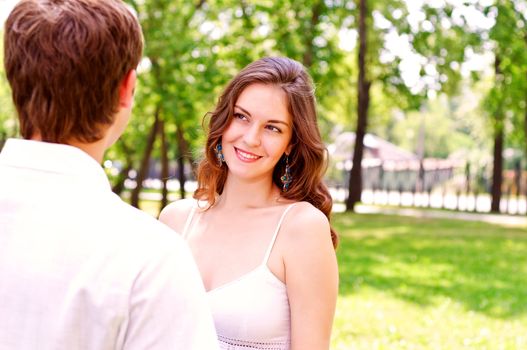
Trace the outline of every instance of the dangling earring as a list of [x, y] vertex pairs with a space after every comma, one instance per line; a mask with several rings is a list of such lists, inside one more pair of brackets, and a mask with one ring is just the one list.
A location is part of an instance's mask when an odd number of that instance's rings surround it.
[[288, 160], [288, 156], [286, 153], [285, 158], [285, 170], [284, 174], [280, 177], [281, 183], [282, 181], [283, 186], [282, 188], [283, 192], [287, 192], [289, 190], [289, 186], [292, 181], [291, 171]]
[[216, 157], [218, 161], [219, 166], [221, 167], [225, 161], [224, 156], [222, 151], [222, 147], [221, 143], [218, 143], [215, 148]]

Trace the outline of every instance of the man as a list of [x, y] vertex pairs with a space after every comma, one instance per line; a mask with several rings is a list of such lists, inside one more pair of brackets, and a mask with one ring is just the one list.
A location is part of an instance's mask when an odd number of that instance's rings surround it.
[[135, 68], [142, 54], [142, 33], [136, 18], [120, 0], [22, 0], [11, 13], [5, 24], [5, 65], [24, 140], [9, 139], [0, 155], [0, 349], [217, 349], [217, 342], [201, 279], [187, 247], [178, 235], [149, 216], [125, 204], [112, 192], [100, 163], [104, 153], [120, 136], [130, 117], [136, 78]]

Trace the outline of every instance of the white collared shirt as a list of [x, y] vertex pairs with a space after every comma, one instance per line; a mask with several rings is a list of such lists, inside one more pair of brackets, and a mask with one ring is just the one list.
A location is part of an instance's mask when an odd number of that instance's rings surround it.
[[104, 171], [96, 161], [80, 149], [71, 146], [24, 140], [9, 139], [0, 155], [0, 349], [69, 349], [169, 349], [196, 350], [217, 349], [217, 342], [202, 283], [196, 266], [186, 245], [178, 235], [148, 215], [124, 203], [112, 192]]

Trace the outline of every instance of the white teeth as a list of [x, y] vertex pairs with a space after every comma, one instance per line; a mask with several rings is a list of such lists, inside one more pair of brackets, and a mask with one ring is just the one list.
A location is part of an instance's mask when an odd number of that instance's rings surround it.
[[245, 158], [250, 159], [257, 159], [260, 157], [250, 154], [246, 153], [238, 149], [239, 150], [237, 150], [240, 155]]

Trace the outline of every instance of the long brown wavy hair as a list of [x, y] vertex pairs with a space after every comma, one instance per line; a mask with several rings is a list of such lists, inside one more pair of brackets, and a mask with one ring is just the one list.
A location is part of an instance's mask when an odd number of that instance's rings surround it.
[[[210, 206], [214, 205], [217, 195], [222, 193], [227, 176], [228, 169], [226, 164], [219, 165], [216, 157], [215, 148], [232, 119], [235, 104], [242, 91], [250, 85], [255, 83], [279, 86], [286, 93], [288, 104], [288, 109], [293, 121], [293, 127], [291, 143], [292, 147], [288, 156], [291, 174], [293, 179], [287, 192], [282, 192], [282, 197], [293, 201], [307, 201], [320, 210], [330, 219], [332, 204], [332, 199], [327, 188], [323, 182], [323, 176], [327, 167], [327, 151], [322, 141], [318, 127], [313, 84], [311, 78], [302, 64], [294, 60], [283, 57], [266, 57], [249, 64], [230, 81], [218, 100], [215, 110], [207, 115], [210, 115], [205, 154], [198, 167], [197, 173], [198, 187], [194, 194], [195, 199], [207, 201]], [[273, 174], [273, 181], [280, 189], [282, 185], [280, 178], [285, 170], [285, 156], [276, 164]], [[331, 236], [334, 248], [338, 243], [338, 236], [332, 227]]]

